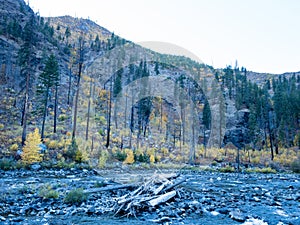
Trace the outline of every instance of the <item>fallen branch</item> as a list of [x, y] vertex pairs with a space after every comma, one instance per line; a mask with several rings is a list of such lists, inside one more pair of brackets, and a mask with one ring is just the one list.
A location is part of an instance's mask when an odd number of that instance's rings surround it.
[[186, 178], [177, 178], [181, 175], [177, 174], [155, 174], [145, 181], [146, 182], [135, 184], [126, 184], [110, 185], [105, 187], [88, 189], [83, 192], [86, 193], [92, 193], [122, 189], [128, 189], [124, 192], [120, 192], [122, 195], [118, 197], [111, 198], [111, 204], [106, 210], [122, 216], [134, 216], [142, 209], [153, 207], [166, 202], [178, 194], [174, 188], [179, 185], [186, 181]]
[[172, 189], [177, 186], [186, 181], [187, 178], [182, 178], [184, 179], [179, 179], [179, 180], [174, 182], [174, 183], [169, 186], [168, 186], [161, 191], [164, 191], [165, 192]]
[[173, 191], [166, 193], [162, 195], [161, 195], [158, 197], [149, 201], [148, 203], [152, 206], [156, 206], [157, 205], [165, 202], [172, 198], [176, 195], [176, 191]]

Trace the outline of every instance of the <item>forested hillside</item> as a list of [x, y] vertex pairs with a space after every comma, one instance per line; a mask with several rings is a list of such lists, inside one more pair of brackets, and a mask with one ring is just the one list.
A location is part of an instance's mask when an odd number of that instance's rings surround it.
[[55, 166], [67, 166], [76, 163], [85, 163], [91, 166], [103, 167], [120, 162], [130, 164], [138, 162], [144, 165], [159, 163], [168, 164], [226, 162], [272, 166], [276, 169], [293, 165], [299, 166], [300, 132], [300, 72], [277, 75], [255, 73], [241, 67], [217, 69], [182, 56], [163, 55], [143, 48], [110, 32], [106, 29], [89, 20], [67, 16], [55, 18], [44, 18], [33, 12], [23, 0], [0, 0], [0, 157], [12, 163], [29, 164], [40, 162]]

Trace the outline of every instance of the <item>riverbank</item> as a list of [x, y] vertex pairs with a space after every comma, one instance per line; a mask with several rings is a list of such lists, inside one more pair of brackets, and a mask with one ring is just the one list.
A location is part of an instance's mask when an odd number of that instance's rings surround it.
[[[72, 169], [48, 170], [28, 170], [0, 171], [0, 222], [5, 224], [105, 224], [105, 220], [111, 224], [142, 224], [146, 222], [152, 224], [248, 224], [255, 219], [263, 224], [277, 225], [282, 224], [300, 224], [300, 179], [299, 174], [227, 173], [206, 171], [180, 170], [169, 169], [159, 170], [133, 169], [126, 167], [116, 169], [102, 170]], [[114, 204], [114, 199], [134, 191], [125, 189], [95, 193], [85, 196], [77, 201], [66, 201], [66, 195], [75, 190], [83, 190], [110, 185], [132, 183], [141, 184], [155, 173], [160, 174], [178, 173], [187, 180], [175, 188], [176, 196], [165, 203], [152, 207], [138, 209], [136, 218], [120, 218], [123, 216], [105, 211], [110, 204]]]

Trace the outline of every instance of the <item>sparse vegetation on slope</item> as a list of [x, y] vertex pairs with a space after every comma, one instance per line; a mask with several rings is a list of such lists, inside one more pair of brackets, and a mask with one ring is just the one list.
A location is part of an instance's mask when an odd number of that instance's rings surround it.
[[[67, 16], [56, 18], [42, 18], [34, 14], [23, 0], [9, 1], [0, 0], [5, 7], [0, 25], [0, 80], [0, 156], [12, 162], [21, 158], [26, 165], [42, 161], [58, 167], [76, 163], [102, 168], [120, 162], [127, 164], [187, 163], [194, 164], [231, 164], [231, 167], [239, 167], [239, 164], [272, 167], [272, 169], [291, 168], [297, 172], [297, 160], [300, 143], [299, 127], [300, 107], [300, 74], [266, 75], [263, 80], [258, 75], [243, 68], [228, 68], [216, 70], [210, 66], [201, 64], [182, 56], [164, 55], [149, 51], [119, 37], [89, 20], [74, 18]], [[42, 149], [35, 128], [41, 129]], [[8, 161], [2, 160], [3, 169], [11, 168]], [[220, 115], [216, 117], [211, 110], [216, 108]], [[159, 89], [168, 89], [169, 96]], [[190, 105], [194, 105], [195, 110], [189, 110]], [[213, 132], [217, 125], [219, 132]], [[25, 139], [29, 132], [26, 144]]]

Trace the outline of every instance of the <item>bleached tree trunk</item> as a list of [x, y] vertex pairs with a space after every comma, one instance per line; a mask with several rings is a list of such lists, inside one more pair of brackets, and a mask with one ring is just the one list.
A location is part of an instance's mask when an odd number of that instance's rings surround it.
[[55, 95], [54, 110], [54, 120], [53, 133], [56, 133], [57, 131], [57, 117], [58, 101], [58, 85], [56, 82], [55, 87]]
[[83, 52], [84, 42], [81, 36], [79, 39], [79, 61], [78, 78], [77, 89], [76, 93], [75, 102], [74, 111], [73, 126], [72, 139], [74, 140], [76, 136], [77, 117], [78, 105], [79, 94], [80, 88], [80, 83], [82, 70], [83, 62]]
[[89, 131], [90, 115], [91, 100], [92, 94], [92, 79], [90, 82], [90, 90], [89, 94], [88, 107], [87, 118], [86, 133], [86, 140], [88, 140]]

